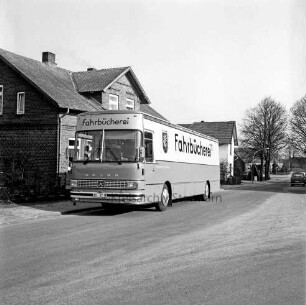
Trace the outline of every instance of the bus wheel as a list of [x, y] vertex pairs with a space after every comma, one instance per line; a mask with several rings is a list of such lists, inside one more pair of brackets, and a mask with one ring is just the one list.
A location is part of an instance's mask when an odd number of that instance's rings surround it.
[[206, 201], [210, 198], [210, 188], [208, 182], [206, 182], [205, 185], [203, 197], [203, 200]]
[[170, 203], [171, 205], [171, 200], [168, 186], [166, 185], [168, 184], [164, 184], [162, 189], [160, 201], [157, 203], [156, 204], [156, 208], [158, 211], [162, 211], [166, 210], [167, 207]]

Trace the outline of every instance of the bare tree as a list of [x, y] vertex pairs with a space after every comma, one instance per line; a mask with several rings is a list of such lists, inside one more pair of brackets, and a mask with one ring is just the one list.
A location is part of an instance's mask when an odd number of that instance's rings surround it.
[[248, 110], [241, 126], [242, 142], [242, 146], [254, 157], [259, 157], [261, 162], [260, 179], [261, 181], [263, 177], [263, 166], [265, 161], [265, 178], [269, 180], [269, 172], [271, 160], [271, 157], [276, 156], [279, 150], [286, 146], [286, 141], [287, 113], [285, 108], [280, 103], [275, 102], [271, 97], [265, 98], [254, 107]]
[[297, 101], [291, 109], [290, 127], [290, 142], [291, 146], [301, 153], [306, 153], [306, 95]]

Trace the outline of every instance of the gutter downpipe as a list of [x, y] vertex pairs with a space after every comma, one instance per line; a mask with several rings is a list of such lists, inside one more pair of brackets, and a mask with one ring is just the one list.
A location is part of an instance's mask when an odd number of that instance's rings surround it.
[[59, 114], [58, 123], [58, 148], [57, 165], [57, 184], [59, 187], [60, 183], [60, 166], [61, 148], [61, 123], [63, 118], [69, 114], [70, 110], [68, 107], [66, 113], [63, 114]]

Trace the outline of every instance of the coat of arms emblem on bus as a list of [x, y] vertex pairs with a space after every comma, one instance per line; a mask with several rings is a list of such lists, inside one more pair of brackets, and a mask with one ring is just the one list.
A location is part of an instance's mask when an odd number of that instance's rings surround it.
[[166, 154], [168, 150], [168, 134], [165, 130], [164, 132], [163, 130], [162, 135], [163, 149]]

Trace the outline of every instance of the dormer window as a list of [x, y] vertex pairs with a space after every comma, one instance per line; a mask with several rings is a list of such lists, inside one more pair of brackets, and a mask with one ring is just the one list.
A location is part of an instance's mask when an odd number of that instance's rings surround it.
[[135, 101], [131, 99], [127, 99], [126, 102], [126, 109], [133, 111], [135, 108]]
[[17, 114], [24, 114], [25, 110], [25, 92], [21, 92], [17, 93]]
[[117, 95], [109, 94], [109, 110], [118, 110], [119, 106], [119, 97]]
[[0, 85], [0, 115], [4, 114], [3, 113], [3, 87], [4, 86]]

